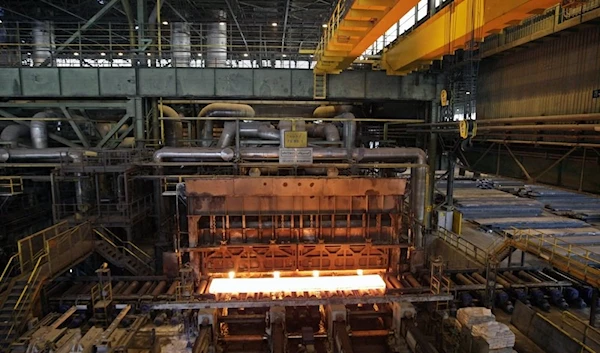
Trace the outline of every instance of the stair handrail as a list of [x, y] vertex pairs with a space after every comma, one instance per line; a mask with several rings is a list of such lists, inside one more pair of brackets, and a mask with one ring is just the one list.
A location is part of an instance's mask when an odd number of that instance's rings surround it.
[[114, 243], [114, 242], [101, 232], [96, 229], [94, 229], [94, 231], [100, 238], [108, 243], [108, 244], [117, 249], [120, 249], [124, 251], [133, 257], [141, 263], [146, 267], [151, 270], [153, 270], [152, 266], [150, 265], [140, 258], [132, 251], [128, 248], [124, 246], [120, 246]]
[[455, 249], [463, 253], [477, 262], [483, 265], [486, 265], [488, 258], [489, 254], [488, 250], [484, 249], [468, 240], [463, 237], [462, 236], [442, 227], [437, 227], [437, 236]]
[[37, 291], [39, 286], [32, 286], [39, 278], [41, 271], [41, 267], [46, 263], [42, 261], [47, 257], [47, 253], [39, 257], [34, 268], [31, 273], [25, 286], [13, 308], [13, 311], [11, 317], [12, 324], [5, 338], [8, 338], [17, 325], [25, 323], [23, 322], [18, 322], [18, 319], [24, 309], [24, 305], [19, 305], [23, 302], [24, 304], [28, 300], [32, 293], [31, 288], [33, 289], [33, 292]]
[[[9, 260], [2, 273], [0, 276], [0, 287], [8, 277], [12, 271], [15, 266], [17, 266], [18, 261], [19, 255], [17, 252], [16, 254], [12, 255]], [[17, 262], [13, 263], [16, 258]]]
[[150, 262], [153, 260], [152, 256], [147, 253], [135, 244], [132, 242], [123, 240], [113, 232], [107, 228], [102, 226], [101, 228], [106, 231], [115, 239], [121, 244], [128, 245], [132, 247], [134, 249], [141, 254], [141, 257], [143, 257], [147, 258], [146, 262]]

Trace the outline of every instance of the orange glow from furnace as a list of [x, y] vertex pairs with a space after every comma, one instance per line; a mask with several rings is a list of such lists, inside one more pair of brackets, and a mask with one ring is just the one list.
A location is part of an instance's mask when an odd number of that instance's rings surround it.
[[351, 276], [335, 276], [313, 277], [292, 277], [270, 278], [213, 278], [208, 292], [214, 294], [237, 293], [261, 293], [284, 292], [311, 292], [347, 290], [383, 290], [387, 287], [380, 275], [355, 275]]

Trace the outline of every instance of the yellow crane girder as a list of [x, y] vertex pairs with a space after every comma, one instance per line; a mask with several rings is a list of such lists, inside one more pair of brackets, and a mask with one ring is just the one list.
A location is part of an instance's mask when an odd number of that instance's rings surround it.
[[334, 11], [315, 54], [316, 64], [315, 73], [338, 73], [345, 69], [394, 24], [412, 8], [418, 4], [419, 0], [341, 0]]
[[452, 55], [456, 50], [463, 49], [471, 42], [481, 42], [486, 35], [496, 33], [509, 26], [517, 24], [526, 18], [540, 13], [557, 4], [559, 0], [455, 0], [453, 2], [441, 10], [413, 31], [401, 38], [384, 52], [381, 65], [389, 74], [403, 75], [420, 68], [425, 64], [429, 64], [434, 60], [439, 60], [445, 55]]

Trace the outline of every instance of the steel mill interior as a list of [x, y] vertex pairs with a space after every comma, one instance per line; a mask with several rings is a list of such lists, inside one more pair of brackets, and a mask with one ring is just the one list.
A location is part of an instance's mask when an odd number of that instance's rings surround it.
[[0, 0], [0, 353], [593, 353], [600, 348], [600, 0]]

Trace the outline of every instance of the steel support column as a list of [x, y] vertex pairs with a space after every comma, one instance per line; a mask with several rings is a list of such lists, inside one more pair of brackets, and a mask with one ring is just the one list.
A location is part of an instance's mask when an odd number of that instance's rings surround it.
[[533, 179], [524, 166], [518, 159], [514, 154], [507, 144], [504, 144], [505, 148], [506, 148], [510, 155], [521, 170], [525, 175], [528, 181], [532, 181]]

